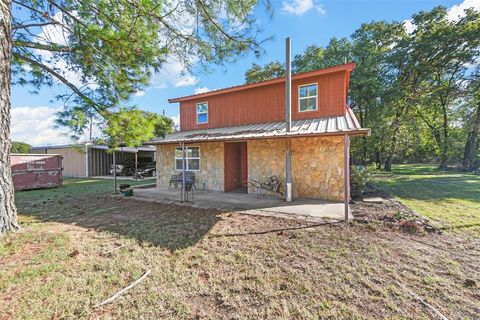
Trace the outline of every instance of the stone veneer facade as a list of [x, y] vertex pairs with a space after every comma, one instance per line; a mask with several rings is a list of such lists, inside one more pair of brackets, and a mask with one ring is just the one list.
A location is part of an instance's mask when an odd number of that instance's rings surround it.
[[[292, 156], [292, 188], [294, 198], [308, 198], [335, 201], [343, 201], [344, 197], [343, 174], [344, 163], [343, 136], [328, 136], [324, 137], [291, 138]], [[263, 181], [270, 176], [277, 175], [283, 186], [285, 182], [285, 155], [286, 139], [263, 139], [261, 140], [251, 140], [247, 142], [248, 168], [248, 179]], [[224, 153], [223, 142], [206, 142], [208, 143], [191, 144], [191, 146], [200, 146], [201, 168], [197, 173], [197, 188], [207, 190], [224, 191]], [[168, 187], [168, 182], [171, 175], [176, 173], [174, 166], [174, 152], [176, 145], [157, 145], [157, 186], [162, 187]], [[255, 192], [254, 188], [249, 185], [248, 192]]]
[[[200, 170], [195, 172], [196, 174], [196, 183], [197, 189], [217, 191], [224, 191], [224, 162], [223, 158], [224, 154], [224, 147], [223, 142], [207, 142], [209, 143], [186, 144], [186, 146], [200, 146]], [[179, 145], [157, 145], [157, 187], [168, 188], [170, 176], [181, 172], [175, 170], [175, 149]]]

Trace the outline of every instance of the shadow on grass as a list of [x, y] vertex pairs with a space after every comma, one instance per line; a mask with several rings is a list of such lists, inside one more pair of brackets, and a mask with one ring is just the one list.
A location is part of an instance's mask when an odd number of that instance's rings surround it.
[[152, 203], [111, 197], [109, 189], [105, 189], [97, 184], [85, 185], [88, 190], [80, 188], [75, 183], [75, 187], [69, 186], [54, 189], [36, 190], [32, 192], [21, 192], [16, 200], [19, 213], [45, 222], [55, 222], [83, 227], [87, 231], [92, 230], [111, 233], [116, 236], [134, 239], [143, 244], [161, 247], [172, 251], [192, 246], [202, 239], [220, 219], [220, 211], [194, 208], [185, 206]]

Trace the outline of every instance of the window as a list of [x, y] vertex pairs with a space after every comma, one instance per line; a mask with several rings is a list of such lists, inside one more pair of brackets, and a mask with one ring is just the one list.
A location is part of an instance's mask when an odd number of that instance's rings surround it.
[[203, 102], [201, 103], [197, 103], [196, 108], [197, 120], [197, 124], [209, 123], [208, 122], [208, 104], [207, 102]]
[[299, 86], [299, 110], [300, 112], [309, 111], [313, 111], [318, 109], [317, 100], [317, 84], [309, 84], [307, 85]]
[[[185, 148], [186, 154], [186, 158], [185, 156], [186, 164], [186, 171], [196, 171], [200, 170], [200, 154], [199, 147], [187, 147]], [[175, 151], [175, 169], [178, 170], [183, 170], [183, 164], [182, 166], [183, 159], [182, 152], [182, 148], [176, 148]]]

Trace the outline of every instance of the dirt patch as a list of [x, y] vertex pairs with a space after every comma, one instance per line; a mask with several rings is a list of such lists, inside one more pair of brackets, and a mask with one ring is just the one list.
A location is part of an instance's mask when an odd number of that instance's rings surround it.
[[[442, 233], [440, 229], [431, 224], [429, 220], [395, 199], [389, 194], [384, 191], [373, 186], [369, 186], [367, 191], [353, 201], [350, 207], [357, 222], [364, 223], [381, 223], [390, 228], [413, 234], [422, 233]], [[363, 198], [368, 198], [370, 197], [379, 197], [385, 200], [381, 203], [369, 202], [362, 201]]]

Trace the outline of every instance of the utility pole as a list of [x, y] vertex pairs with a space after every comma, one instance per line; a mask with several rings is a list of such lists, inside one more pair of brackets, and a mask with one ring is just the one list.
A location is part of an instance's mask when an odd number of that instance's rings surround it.
[[290, 37], [286, 37], [286, 77], [285, 75], [286, 82], [286, 131], [287, 135], [286, 140], [286, 195], [286, 201], [291, 202], [292, 200], [292, 190], [291, 167], [291, 140], [288, 136], [291, 130], [291, 41]]

